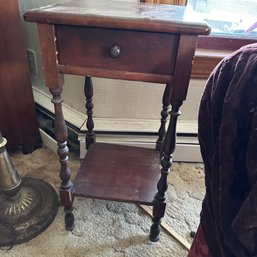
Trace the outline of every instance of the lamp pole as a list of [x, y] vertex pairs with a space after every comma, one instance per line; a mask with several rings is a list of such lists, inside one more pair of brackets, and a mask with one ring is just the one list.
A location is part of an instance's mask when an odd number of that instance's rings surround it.
[[0, 192], [10, 197], [15, 197], [19, 193], [21, 185], [21, 178], [15, 168], [12, 162], [6, 149], [7, 140], [3, 137], [2, 138], [1, 130], [0, 132]]

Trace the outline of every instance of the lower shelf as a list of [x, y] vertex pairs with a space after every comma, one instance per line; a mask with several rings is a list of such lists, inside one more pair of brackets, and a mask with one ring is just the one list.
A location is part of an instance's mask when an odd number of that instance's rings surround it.
[[74, 181], [75, 195], [93, 198], [126, 202], [130, 202], [142, 204], [151, 205], [157, 192], [157, 183], [160, 177], [159, 156], [159, 152], [152, 149], [148, 149], [144, 148], [118, 145], [99, 143], [95, 143], [90, 146]]

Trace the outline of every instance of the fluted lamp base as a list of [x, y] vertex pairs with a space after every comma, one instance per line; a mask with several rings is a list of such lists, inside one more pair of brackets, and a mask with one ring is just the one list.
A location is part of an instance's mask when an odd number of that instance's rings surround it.
[[7, 140], [3, 138], [0, 130], [0, 247], [10, 247], [16, 244], [28, 241], [36, 236], [49, 226], [56, 215], [58, 207], [58, 197], [53, 187], [45, 181], [38, 179], [26, 177], [22, 179], [21, 178], [16, 170], [8, 153], [6, 150]]
[[25, 242], [35, 237], [48, 227], [55, 217], [58, 209], [58, 198], [57, 194], [52, 186], [43, 180], [25, 177], [22, 180], [21, 186], [18, 194], [12, 197], [5, 195], [7, 194], [0, 193], [0, 247], [4, 246], [8, 247], [17, 244]]

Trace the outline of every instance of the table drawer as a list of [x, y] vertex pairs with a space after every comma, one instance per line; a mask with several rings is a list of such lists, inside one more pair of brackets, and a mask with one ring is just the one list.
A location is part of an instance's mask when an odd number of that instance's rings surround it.
[[71, 26], [57, 25], [56, 29], [58, 53], [59, 65], [64, 66], [68, 66], [81, 67], [91, 69], [97, 69], [107, 71], [121, 72], [149, 74], [172, 75], [174, 71], [179, 38], [179, 35], [175, 34], [159, 33], [125, 30], [87, 27]]

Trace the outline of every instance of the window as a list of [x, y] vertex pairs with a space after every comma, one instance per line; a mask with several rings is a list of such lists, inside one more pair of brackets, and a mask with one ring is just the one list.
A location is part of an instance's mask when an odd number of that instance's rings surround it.
[[165, 4], [176, 4], [183, 5], [188, 4], [207, 21], [212, 28], [211, 36], [199, 36], [197, 44], [197, 52], [196, 52], [193, 64], [191, 78], [197, 78], [204, 79], [208, 78], [211, 72], [220, 61], [224, 57], [229, 53], [240, 48], [240, 47], [257, 41], [257, 0], [140, 0], [143, 2]]
[[198, 43], [198, 47], [205, 48], [224, 49], [228, 49], [233, 50], [237, 49], [241, 46], [252, 42], [257, 41], [257, 0], [223, 0], [225, 1], [217, 0], [188, 0], [188, 4], [206, 20], [212, 28], [211, 37], [201, 37]]

